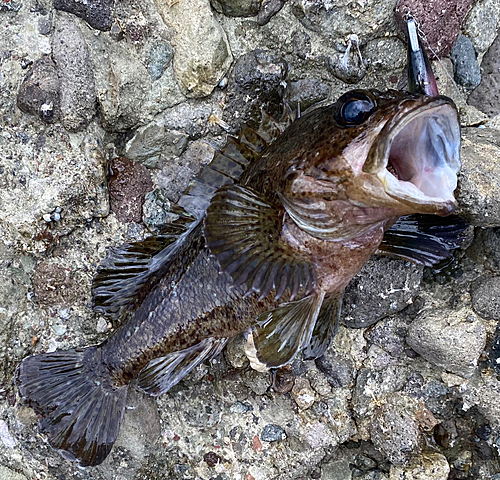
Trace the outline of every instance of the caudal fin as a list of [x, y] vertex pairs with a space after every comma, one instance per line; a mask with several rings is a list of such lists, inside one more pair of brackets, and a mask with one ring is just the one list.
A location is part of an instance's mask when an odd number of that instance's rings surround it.
[[74, 349], [32, 356], [23, 360], [17, 368], [15, 379], [20, 393], [26, 404], [32, 408], [40, 415], [39, 428], [41, 432], [45, 433], [51, 446], [59, 450], [66, 459], [78, 461], [82, 466], [92, 466], [100, 464], [109, 453], [117, 437], [124, 412], [127, 390], [127, 386], [112, 387], [109, 377], [103, 376], [104, 370], [100, 361], [100, 350], [96, 346], [83, 349]]

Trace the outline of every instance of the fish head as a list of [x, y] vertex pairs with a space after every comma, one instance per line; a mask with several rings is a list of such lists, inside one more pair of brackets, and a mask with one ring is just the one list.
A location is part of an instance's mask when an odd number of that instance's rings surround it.
[[[281, 197], [289, 214], [299, 225], [317, 236], [325, 237], [334, 232], [355, 233], [354, 225], [369, 225], [382, 219], [415, 213], [450, 215], [457, 207], [454, 194], [457, 184], [457, 174], [460, 168], [460, 125], [457, 109], [452, 100], [444, 96], [430, 96], [400, 91], [354, 90], [343, 94], [337, 102], [317, 113], [312, 112], [310, 120], [319, 140], [307, 145], [309, 153], [302, 156], [289, 170], [292, 174]], [[326, 222], [331, 226], [319, 225]]]

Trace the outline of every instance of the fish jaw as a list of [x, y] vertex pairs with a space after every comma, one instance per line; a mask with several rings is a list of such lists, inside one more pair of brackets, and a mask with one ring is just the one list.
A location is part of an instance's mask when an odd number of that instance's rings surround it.
[[[457, 184], [457, 174], [460, 168], [460, 127], [458, 113], [452, 101], [445, 97], [425, 97], [423, 105], [396, 116], [386, 123], [378, 135], [378, 141], [372, 144], [362, 171], [375, 177], [368, 182], [372, 184], [370, 190], [373, 197], [372, 201], [377, 202], [377, 198], [387, 205], [392, 204], [395, 209], [402, 214], [413, 213], [423, 213], [443, 215], [451, 214], [457, 206], [454, 194]], [[358, 180], [358, 185], [368, 183], [361, 173]]]

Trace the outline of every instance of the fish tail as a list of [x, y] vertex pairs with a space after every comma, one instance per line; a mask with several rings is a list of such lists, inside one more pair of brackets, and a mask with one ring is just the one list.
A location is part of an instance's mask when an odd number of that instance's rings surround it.
[[51, 446], [58, 450], [68, 460], [78, 461], [82, 466], [93, 466], [102, 463], [110, 451], [117, 437], [124, 412], [127, 392], [127, 386], [114, 386], [101, 361], [101, 348], [93, 346], [83, 349], [79, 348], [27, 357], [18, 365], [15, 376], [15, 381], [26, 404], [32, 408], [40, 415], [39, 430], [46, 435]]

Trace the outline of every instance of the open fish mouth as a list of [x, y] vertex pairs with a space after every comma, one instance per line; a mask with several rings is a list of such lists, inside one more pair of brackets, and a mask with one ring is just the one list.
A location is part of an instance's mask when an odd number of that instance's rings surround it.
[[441, 214], [449, 213], [457, 207], [453, 194], [457, 186], [457, 174], [460, 168], [459, 152], [460, 148], [460, 128], [457, 110], [444, 97], [438, 97], [434, 102], [406, 113], [395, 122], [385, 126], [383, 130], [389, 129], [387, 136], [381, 135], [385, 139], [379, 147], [378, 153], [383, 161], [377, 175], [382, 182], [387, 194], [400, 200], [420, 204], [434, 204]]

